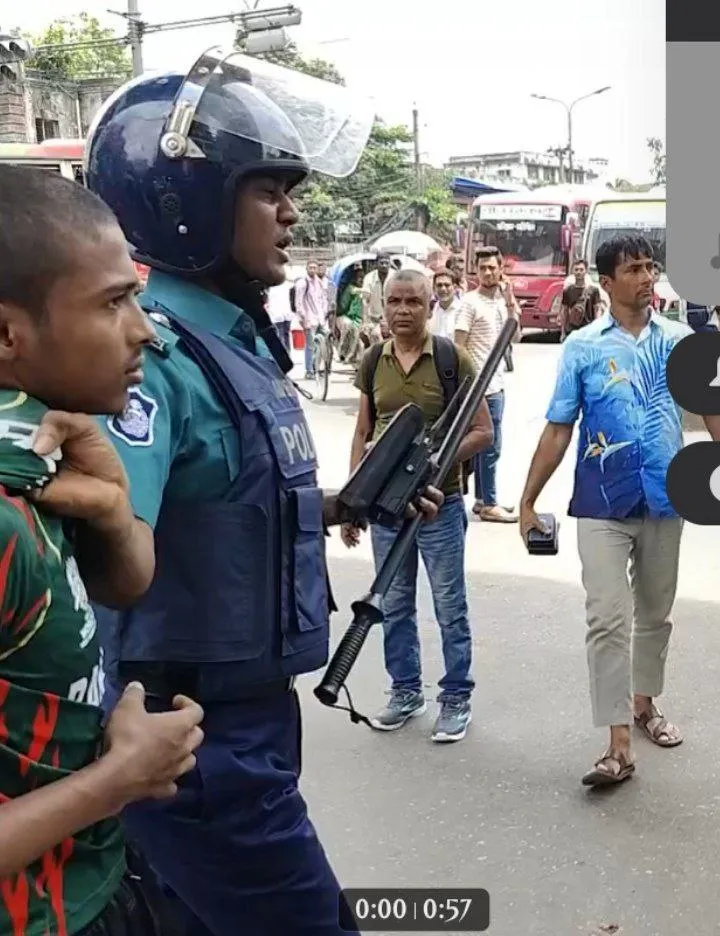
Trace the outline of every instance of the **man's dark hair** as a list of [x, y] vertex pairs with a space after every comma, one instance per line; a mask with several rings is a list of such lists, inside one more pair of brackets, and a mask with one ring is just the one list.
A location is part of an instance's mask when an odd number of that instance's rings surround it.
[[47, 296], [55, 281], [66, 271], [69, 257], [68, 245], [76, 238], [91, 238], [98, 228], [117, 223], [114, 215], [102, 200], [81, 185], [46, 169], [0, 165], [0, 204], [3, 217], [0, 226], [0, 302], [10, 303], [40, 316], [44, 312]]
[[628, 259], [653, 259], [653, 249], [651, 245], [643, 236], [619, 236], [602, 243], [597, 251], [595, 262], [598, 274], [613, 277], [618, 266]]
[[454, 281], [453, 271], [447, 268], [436, 271], [433, 277], [433, 285], [435, 285], [440, 278], [445, 278], [450, 279], [453, 283]]
[[498, 247], [494, 246], [484, 246], [477, 249], [475, 254], [476, 262], [485, 259], [496, 258], [499, 264], [502, 264], [502, 254]]
[[572, 263], [573, 267], [575, 267], [579, 265], [582, 265], [586, 270], [588, 265], [586, 261], [582, 258], [578, 258]]
[[391, 260], [391, 256], [389, 252], [385, 251], [381, 251], [377, 253], [376, 259], [376, 263], [382, 260], [389, 261]]

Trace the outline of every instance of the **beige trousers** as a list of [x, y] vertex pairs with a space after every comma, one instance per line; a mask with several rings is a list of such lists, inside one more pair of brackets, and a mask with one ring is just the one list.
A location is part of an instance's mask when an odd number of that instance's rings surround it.
[[580, 518], [577, 523], [578, 546], [586, 595], [587, 632], [586, 642], [593, 721], [596, 727], [633, 724], [632, 693], [656, 698], [663, 690], [665, 665], [672, 626], [670, 615], [676, 594], [680, 540], [683, 521], [675, 518], [661, 519], [597, 520]]

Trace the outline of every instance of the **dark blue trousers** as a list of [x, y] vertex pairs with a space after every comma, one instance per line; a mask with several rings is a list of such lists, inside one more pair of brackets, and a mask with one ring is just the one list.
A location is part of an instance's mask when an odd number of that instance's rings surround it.
[[197, 768], [183, 780], [177, 797], [167, 801], [145, 801], [127, 808], [124, 817], [129, 840], [138, 847], [165, 887], [181, 902], [180, 914], [186, 921], [186, 936], [341, 936], [338, 920], [339, 885], [307, 814], [305, 802], [299, 791], [301, 728], [299, 704], [294, 691], [253, 703], [207, 705], [204, 724], [205, 740], [197, 754]]

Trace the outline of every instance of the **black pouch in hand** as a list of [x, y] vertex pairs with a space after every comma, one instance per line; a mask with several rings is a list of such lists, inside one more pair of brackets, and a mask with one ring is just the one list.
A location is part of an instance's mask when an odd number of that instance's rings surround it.
[[559, 524], [553, 514], [538, 514], [538, 518], [543, 524], [547, 532], [544, 533], [538, 530], [533, 529], [529, 531], [527, 542], [527, 548], [530, 555], [557, 555], [559, 548]]

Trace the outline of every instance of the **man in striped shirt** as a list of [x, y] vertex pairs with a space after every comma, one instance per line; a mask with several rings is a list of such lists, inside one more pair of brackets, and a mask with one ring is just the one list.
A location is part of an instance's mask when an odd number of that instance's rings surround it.
[[[479, 370], [483, 367], [506, 319], [511, 315], [520, 320], [520, 309], [510, 288], [502, 285], [502, 256], [497, 247], [482, 247], [477, 253], [478, 288], [465, 294], [456, 318], [455, 329], [455, 343], [468, 350], [475, 367]], [[504, 387], [504, 373], [506, 365], [502, 364], [491, 382], [486, 396], [494, 428], [494, 443], [475, 457], [474, 466], [476, 499], [472, 511], [482, 519], [491, 522], [514, 523], [518, 518], [515, 512], [498, 504], [496, 481], [497, 466], [501, 451], [502, 439], [502, 422], [505, 404]], [[519, 341], [521, 332], [518, 328], [515, 340]]]

